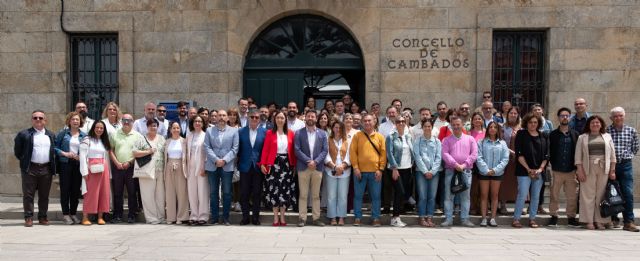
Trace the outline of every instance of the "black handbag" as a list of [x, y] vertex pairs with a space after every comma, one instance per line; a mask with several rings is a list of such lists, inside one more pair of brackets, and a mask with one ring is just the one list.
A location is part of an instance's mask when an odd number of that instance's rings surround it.
[[605, 191], [604, 199], [600, 204], [600, 213], [601, 217], [605, 218], [616, 215], [624, 210], [624, 204], [625, 202], [621, 194], [621, 190], [619, 184], [616, 180], [608, 180]]
[[468, 187], [465, 180], [463, 176], [463, 172], [457, 171], [455, 171], [453, 177], [452, 175], [450, 187], [451, 193], [456, 194], [464, 191], [468, 189]]
[[[144, 166], [150, 162], [151, 162], [153, 154], [149, 154], [138, 158], [135, 158], [135, 160], [139, 167], [143, 167]], [[151, 147], [152, 147], [146, 138], [146, 137], [143, 136], [143, 137], [151, 149]]]

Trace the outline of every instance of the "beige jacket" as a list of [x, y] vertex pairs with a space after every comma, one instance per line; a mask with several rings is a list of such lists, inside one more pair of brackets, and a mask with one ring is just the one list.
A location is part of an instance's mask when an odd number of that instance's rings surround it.
[[[584, 170], [585, 175], [589, 175], [589, 170], [590, 164], [583, 164], [589, 162], [589, 151], [588, 147], [589, 133], [584, 133], [586, 134], [581, 134], [578, 138], [575, 153], [575, 166], [582, 164]], [[602, 174], [608, 175], [610, 169], [611, 163], [616, 163], [615, 148], [610, 134], [606, 133], [601, 135], [602, 136], [606, 145], [605, 148], [605, 164], [604, 166], [606, 172]]]

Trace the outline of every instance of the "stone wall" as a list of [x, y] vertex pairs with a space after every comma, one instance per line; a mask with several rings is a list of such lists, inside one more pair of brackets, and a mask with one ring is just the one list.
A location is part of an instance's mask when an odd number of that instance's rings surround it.
[[[640, 87], [640, 3], [636, 0], [378, 0], [69, 0], [65, 2], [64, 27], [71, 32], [118, 32], [119, 50], [120, 105], [126, 111], [141, 116], [144, 102], [171, 99], [191, 99], [210, 107], [226, 107], [233, 104], [241, 96], [243, 62], [252, 40], [272, 22], [289, 15], [305, 13], [323, 16], [344, 26], [360, 45], [364, 56], [367, 104], [378, 102], [386, 106], [393, 98], [401, 98], [406, 105], [415, 109], [425, 106], [434, 107], [437, 101], [444, 100], [453, 105], [470, 100], [476, 107], [483, 90], [489, 90], [491, 85], [492, 35], [495, 29], [546, 30], [547, 59], [545, 68], [548, 111], [551, 115], [561, 106], [571, 106], [576, 96], [585, 97], [589, 104], [589, 110], [604, 115], [612, 106], [621, 105], [627, 109], [628, 123], [640, 128]], [[0, 193], [20, 194], [18, 165], [12, 153], [13, 139], [17, 131], [29, 126], [29, 114], [33, 109], [40, 108], [47, 110], [51, 129], [59, 129], [70, 102], [68, 97], [69, 49], [67, 38], [60, 26], [60, 0], [0, 0]], [[421, 48], [394, 48], [394, 39], [442, 38], [463, 39], [465, 45], [442, 48], [425, 47], [426, 52], [437, 48], [436, 57], [427, 55], [426, 59], [468, 60], [468, 66], [457, 68], [390, 68], [389, 60], [420, 60]]]

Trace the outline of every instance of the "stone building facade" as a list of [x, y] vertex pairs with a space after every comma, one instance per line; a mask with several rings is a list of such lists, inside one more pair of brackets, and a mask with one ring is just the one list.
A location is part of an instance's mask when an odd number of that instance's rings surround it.
[[[538, 32], [542, 35], [539, 74], [542, 94], [538, 94], [550, 115], [563, 105], [571, 108], [575, 97], [586, 97], [590, 111], [606, 116], [609, 109], [618, 105], [625, 107], [629, 124], [638, 128], [640, 123], [640, 1], [634, 0], [308, 0], [66, 0], [62, 17], [61, 0], [0, 0], [0, 193], [20, 194], [19, 162], [12, 156], [13, 139], [17, 131], [30, 125], [30, 112], [35, 109], [46, 109], [49, 119], [49, 127], [55, 131], [61, 128], [65, 113], [70, 110], [72, 101], [71, 85], [73, 81], [71, 36], [107, 33], [117, 35], [117, 86], [118, 101], [123, 110], [141, 116], [145, 101], [180, 100], [197, 100], [198, 104], [218, 108], [234, 105], [238, 98], [246, 94], [245, 63], [254, 40], [274, 22], [296, 15], [310, 15], [328, 20], [346, 30], [358, 45], [364, 70], [357, 99], [367, 106], [378, 101], [385, 107], [394, 98], [401, 98], [407, 106], [415, 109], [425, 106], [433, 108], [440, 99], [455, 106], [465, 101], [478, 107], [483, 91], [495, 89], [496, 32]], [[636, 195], [640, 195], [640, 182], [636, 182]]]

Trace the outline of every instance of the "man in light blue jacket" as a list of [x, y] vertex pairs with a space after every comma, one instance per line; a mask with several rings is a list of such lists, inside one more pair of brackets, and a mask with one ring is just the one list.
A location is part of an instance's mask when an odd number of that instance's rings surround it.
[[239, 137], [237, 129], [227, 126], [228, 117], [226, 111], [218, 110], [218, 121], [215, 127], [209, 128], [207, 130], [204, 143], [206, 151], [207, 157], [205, 165], [205, 170], [208, 176], [210, 188], [211, 224], [217, 224], [219, 216], [219, 194], [220, 186], [222, 186], [223, 198], [223, 221], [225, 225], [230, 225], [229, 218], [229, 212], [232, 196], [232, 180], [235, 169], [235, 162], [239, 147]]

